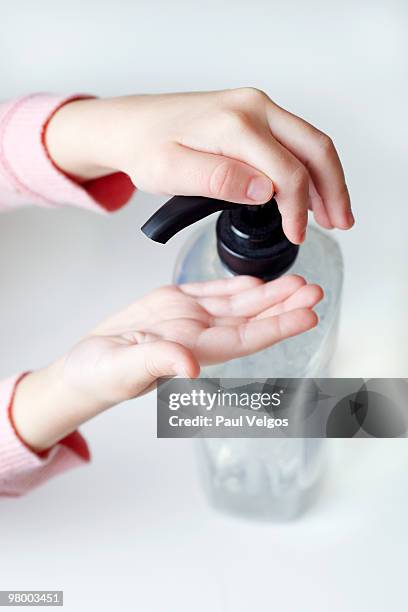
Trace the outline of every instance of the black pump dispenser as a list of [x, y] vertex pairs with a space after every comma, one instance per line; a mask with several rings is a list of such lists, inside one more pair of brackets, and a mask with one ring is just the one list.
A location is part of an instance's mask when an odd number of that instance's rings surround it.
[[297, 256], [299, 248], [288, 240], [282, 230], [282, 220], [274, 197], [264, 205], [238, 205], [226, 201], [194, 196], [175, 196], [163, 205], [141, 228], [144, 234], [156, 242], [165, 243], [180, 230], [217, 211], [223, 211], [216, 224], [217, 244], [217, 251], [222, 262], [232, 273], [256, 276], [265, 280], [271, 280], [280, 276], [290, 268]]

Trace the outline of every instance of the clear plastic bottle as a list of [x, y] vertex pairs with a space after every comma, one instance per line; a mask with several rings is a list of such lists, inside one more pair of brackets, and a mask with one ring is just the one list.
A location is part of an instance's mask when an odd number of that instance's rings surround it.
[[[343, 266], [341, 252], [336, 242], [327, 234], [314, 227], [309, 227], [306, 240], [300, 249], [288, 241], [282, 230], [282, 222], [275, 199], [262, 206], [241, 206], [207, 198], [178, 196], [164, 204], [143, 226], [142, 231], [153, 240], [164, 243], [180, 230], [217, 211], [224, 211], [214, 220], [199, 229], [183, 250], [176, 265], [174, 281], [180, 283], [218, 279], [233, 274], [252, 274], [265, 279], [278, 277], [287, 271], [302, 275], [309, 282], [321, 285], [325, 294], [323, 301], [315, 308], [320, 320], [318, 326], [309, 332], [286, 340], [256, 354], [202, 369], [201, 376], [219, 378], [314, 378], [327, 376], [335, 344], [343, 277]], [[282, 438], [218, 438], [198, 440], [201, 469], [210, 499], [217, 508], [247, 516], [262, 518], [288, 519], [298, 515], [315, 495], [324, 463], [324, 440], [308, 438]]]
[[[322, 438], [283, 438], [233, 439], [210, 438], [197, 440], [201, 472], [206, 490], [213, 505], [222, 510], [252, 517], [282, 519], [293, 518], [303, 511], [314, 497], [317, 490], [325, 459], [325, 442]], [[271, 377], [294, 378], [327, 376], [335, 345], [343, 276], [343, 265], [341, 252], [335, 240], [315, 227], [309, 227], [307, 238], [289, 272], [304, 276], [308, 282], [317, 283], [324, 288], [325, 297], [316, 309], [319, 319], [319, 325], [309, 332], [284, 341], [266, 350], [253, 355], [202, 369], [201, 377], [232, 378], [266, 378]], [[210, 280], [232, 275], [223, 265], [217, 253], [216, 243], [215, 220], [198, 230], [182, 251], [175, 268], [174, 280], [177, 284], [193, 281]]]

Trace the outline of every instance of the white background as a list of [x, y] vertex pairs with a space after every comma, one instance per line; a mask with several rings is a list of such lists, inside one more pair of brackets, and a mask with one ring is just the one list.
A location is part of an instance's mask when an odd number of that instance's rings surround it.
[[[339, 344], [334, 373], [340, 376], [408, 376], [407, 194], [408, 6], [404, 1], [251, 1], [168, 2], [71, 0], [67, 2], [0, 1], [0, 92], [3, 99], [32, 91], [89, 92], [101, 95], [217, 88], [251, 85], [264, 89], [278, 102], [332, 135], [344, 163], [357, 223], [351, 232], [336, 234], [345, 255], [346, 279]], [[253, 524], [219, 515], [208, 508], [197, 481], [191, 442], [155, 439], [154, 395], [119, 407], [83, 427], [95, 457], [91, 466], [67, 473], [22, 499], [0, 502], [0, 589], [64, 589], [67, 610], [121, 609], [148, 612], [242, 612], [253, 609], [304, 612], [405, 610], [408, 497], [408, 448], [404, 439], [333, 442], [329, 477], [319, 501], [303, 519], [288, 525]], [[0, 376], [40, 366], [61, 354], [102, 317], [170, 279], [176, 255], [187, 235], [178, 236], [165, 248], [150, 243], [140, 234], [139, 227], [162, 200], [139, 193], [128, 207], [108, 219], [70, 208], [57, 211], [25, 209], [0, 218]]]

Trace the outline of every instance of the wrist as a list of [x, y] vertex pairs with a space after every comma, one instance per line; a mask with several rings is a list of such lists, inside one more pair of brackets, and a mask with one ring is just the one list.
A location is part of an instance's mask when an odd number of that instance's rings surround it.
[[47, 367], [28, 374], [21, 379], [17, 385], [10, 412], [12, 422], [17, 434], [23, 442], [35, 452], [40, 452], [50, 448], [75, 430], [85, 421], [89, 418], [88, 414], [90, 410], [94, 413], [98, 412], [99, 406], [84, 405], [83, 398], [65, 383], [63, 373], [63, 361], [61, 360]]
[[69, 101], [58, 109], [53, 115], [46, 126], [44, 137], [44, 142], [48, 153], [55, 165], [64, 172], [80, 181], [84, 181], [105, 176], [119, 170], [113, 162], [112, 147], [108, 133], [107, 128], [110, 123], [110, 107], [105, 105], [102, 100], [90, 98]]

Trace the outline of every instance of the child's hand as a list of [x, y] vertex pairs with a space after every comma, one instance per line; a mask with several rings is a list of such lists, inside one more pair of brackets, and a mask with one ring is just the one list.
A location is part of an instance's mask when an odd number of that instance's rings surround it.
[[109, 407], [144, 393], [161, 377], [168, 376], [197, 377], [201, 365], [223, 362], [262, 350], [284, 339], [309, 330], [317, 324], [317, 318], [312, 309], [322, 297], [322, 290], [317, 285], [307, 285], [301, 277], [289, 275], [265, 284], [257, 278], [243, 276], [222, 280], [165, 287], [152, 292], [101, 324], [61, 359], [48, 367], [28, 375], [18, 385], [13, 405], [13, 420], [18, 433], [33, 449], [42, 450], [50, 447], [74, 430], [82, 423]]
[[52, 118], [46, 131], [46, 145], [56, 164], [69, 174], [86, 180], [119, 170], [126, 172], [140, 189], [156, 193], [208, 196], [239, 203], [254, 204], [265, 203], [274, 192], [283, 218], [283, 229], [293, 243], [302, 243], [306, 229], [308, 208], [313, 209], [316, 221], [325, 228], [349, 229], [354, 222], [343, 171], [335, 147], [329, 137], [305, 121], [278, 106], [264, 93], [252, 87], [215, 92], [159, 95], [142, 95], [111, 99], [78, 100], [63, 106]]

